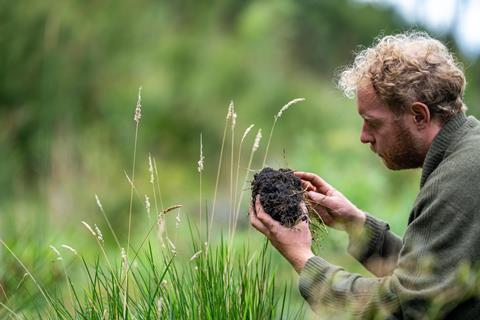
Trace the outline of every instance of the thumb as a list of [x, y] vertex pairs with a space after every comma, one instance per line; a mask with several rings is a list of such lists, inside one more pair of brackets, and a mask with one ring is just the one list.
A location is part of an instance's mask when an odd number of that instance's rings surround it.
[[309, 198], [314, 202], [324, 207], [331, 208], [333, 204], [332, 201], [331, 197], [327, 196], [317, 192], [311, 191], [309, 191], [308, 194]]

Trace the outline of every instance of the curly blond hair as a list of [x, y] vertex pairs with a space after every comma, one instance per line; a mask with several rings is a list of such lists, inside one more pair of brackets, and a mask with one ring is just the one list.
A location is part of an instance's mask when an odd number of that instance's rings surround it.
[[444, 44], [437, 40], [432, 38], [426, 32], [409, 32], [377, 38], [372, 47], [363, 50], [357, 54], [352, 65], [341, 71], [338, 83], [339, 88], [344, 92], [347, 97], [353, 98], [359, 85], [366, 80], [370, 81], [379, 98], [397, 114], [401, 114], [406, 106], [416, 101], [421, 102], [428, 106], [433, 116], [438, 116], [443, 122], [459, 112], [466, 109], [463, 98], [466, 82], [462, 68]]

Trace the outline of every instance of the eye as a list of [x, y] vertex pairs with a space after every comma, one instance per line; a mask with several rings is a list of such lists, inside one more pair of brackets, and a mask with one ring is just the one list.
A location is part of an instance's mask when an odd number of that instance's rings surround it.
[[380, 122], [376, 120], [370, 119], [366, 119], [364, 120], [368, 127], [374, 129], [378, 129], [380, 126]]

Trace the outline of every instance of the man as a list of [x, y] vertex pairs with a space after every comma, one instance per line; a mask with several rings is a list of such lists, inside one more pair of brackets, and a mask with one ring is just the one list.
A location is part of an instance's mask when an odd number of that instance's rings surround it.
[[348, 251], [376, 277], [365, 277], [350, 273], [311, 252], [311, 235], [307, 221], [303, 221], [293, 228], [285, 228], [265, 213], [258, 198], [249, 211], [251, 224], [266, 236], [300, 274], [299, 286], [301, 293], [315, 311], [320, 313], [330, 307], [340, 311], [348, 310], [355, 316], [364, 318], [415, 319], [480, 319], [480, 301], [477, 297], [477, 277], [474, 271], [480, 260], [480, 123], [475, 118], [466, 116], [463, 100], [465, 81], [463, 73], [446, 47], [440, 42], [423, 33], [405, 33], [378, 39], [376, 43], [358, 54], [353, 64], [341, 73], [339, 85], [349, 97], [356, 95], [358, 112], [364, 121], [360, 137], [362, 143], [367, 144], [383, 161], [386, 167], [393, 170], [422, 168], [420, 190], [410, 214], [406, 231], [402, 239], [390, 232], [387, 224], [360, 210], [339, 192], [314, 173], [295, 172], [302, 181], [307, 196], [315, 205], [314, 209], [328, 226], [344, 230], [349, 234], [350, 241]]

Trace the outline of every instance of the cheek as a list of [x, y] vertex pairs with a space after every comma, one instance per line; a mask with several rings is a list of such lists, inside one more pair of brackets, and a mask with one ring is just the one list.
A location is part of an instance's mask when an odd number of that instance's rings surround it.
[[404, 138], [403, 134], [399, 132], [395, 131], [389, 131], [391, 132], [386, 132], [378, 135], [377, 138], [377, 143], [381, 149], [386, 150], [391, 149], [395, 149], [400, 145], [401, 145]]
[[382, 150], [387, 149], [393, 145], [391, 144], [394, 144], [396, 139], [394, 137], [391, 133], [378, 133], [374, 135], [375, 139], [375, 145], [377, 149], [378, 150]]

